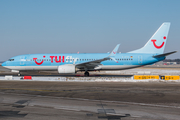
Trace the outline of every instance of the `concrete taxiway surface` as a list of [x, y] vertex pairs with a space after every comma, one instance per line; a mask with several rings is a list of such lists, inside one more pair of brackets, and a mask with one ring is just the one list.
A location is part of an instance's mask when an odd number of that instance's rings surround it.
[[158, 83], [154, 82], [150, 83], [140, 83], [100, 82], [50, 82], [28, 81], [0, 81], [0, 119], [9, 120], [24, 120], [28, 119], [43, 120], [55, 119], [66, 120], [97, 120], [101, 119], [110, 120], [173, 120], [179, 120], [180, 116], [180, 84], [174, 83]]
[[[46, 81], [42, 81], [20, 80], [22, 79], [16, 80], [0, 80], [0, 119], [5, 120], [26, 120], [30, 119], [37, 120], [47, 120], [51, 119], [70, 120], [97, 120], [101, 119], [108, 120], [179, 120], [180, 116], [180, 82], [174, 82], [172, 81], [168, 82], [157, 80], [145, 82], [122, 82], [118, 81], [114, 82], [113, 79], [130, 79], [134, 74], [141, 73], [144, 71], [147, 73], [161, 75], [180, 75], [180, 70], [179, 66], [174, 68], [139, 68], [121, 71], [112, 71], [96, 73], [91, 73], [92, 77], [83, 77], [83, 72], [78, 75], [60, 75], [56, 72], [48, 72], [24, 73], [23, 75], [41, 76], [45, 77], [46, 76], [57, 76], [61, 78], [64, 76], [69, 77], [67, 81], [62, 82], [58, 81], [48, 81], [46, 77]], [[11, 73], [10, 70], [4, 68], [0, 65], [0, 76], [4, 79], [4, 75], [10, 75], [17, 76], [17, 73]], [[80, 80], [89, 79], [85, 82], [70, 82], [68, 81], [74, 77]], [[108, 78], [109, 82], [102, 82], [94, 80], [99, 78], [107, 80]]]

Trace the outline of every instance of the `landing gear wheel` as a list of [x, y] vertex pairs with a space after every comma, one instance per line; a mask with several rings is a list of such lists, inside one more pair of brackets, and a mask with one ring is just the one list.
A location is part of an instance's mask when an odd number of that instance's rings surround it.
[[19, 71], [18, 76], [21, 76], [21, 73]]
[[87, 76], [85, 77], [89, 76], [89, 72], [86, 71], [84, 74], [84, 76]]

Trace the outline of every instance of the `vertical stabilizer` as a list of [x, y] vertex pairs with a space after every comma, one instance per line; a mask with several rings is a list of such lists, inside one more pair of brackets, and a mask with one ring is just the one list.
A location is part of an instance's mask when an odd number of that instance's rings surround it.
[[140, 49], [129, 52], [130, 53], [152, 53], [163, 54], [164, 50], [167, 40], [169, 30], [170, 26], [170, 23], [168, 22], [166, 22], [162, 24], [159, 28], [149, 40], [144, 46], [145, 47], [140, 48]]

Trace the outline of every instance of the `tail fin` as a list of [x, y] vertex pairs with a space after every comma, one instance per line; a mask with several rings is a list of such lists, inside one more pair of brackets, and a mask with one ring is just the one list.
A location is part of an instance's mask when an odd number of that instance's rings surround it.
[[166, 22], [162, 24], [159, 28], [149, 40], [144, 46], [145, 47], [140, 48], [140, 49], [129, 52], [130, 53], [152, 53], [163, 54], [164, 50], [167, 40], [168, 32], [169, 32], [170, 24], [169, 22]]

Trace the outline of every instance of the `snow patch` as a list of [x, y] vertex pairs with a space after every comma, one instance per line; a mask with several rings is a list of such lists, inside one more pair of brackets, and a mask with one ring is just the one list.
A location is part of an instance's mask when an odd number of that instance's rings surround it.
[[[121, 77], [123, 78], [111, 77], [32, 77], [32, 80], [28, 80], [20, 79], [23, 77], [13, 77], [11, 81], [52, 81], [67, 82], [174, 82], [178, 83], [179, 82], [180, 84], [180, 80], [169, 80], [167, 81], [159, 79], [159, 80], [148, 79], [144, 80], [134, 80], [133, 77], [129, 78], [125, 78]], [[0, 80], [2, 80], [9, 81], [5, 79], [5, 77], [0, 77]]]

